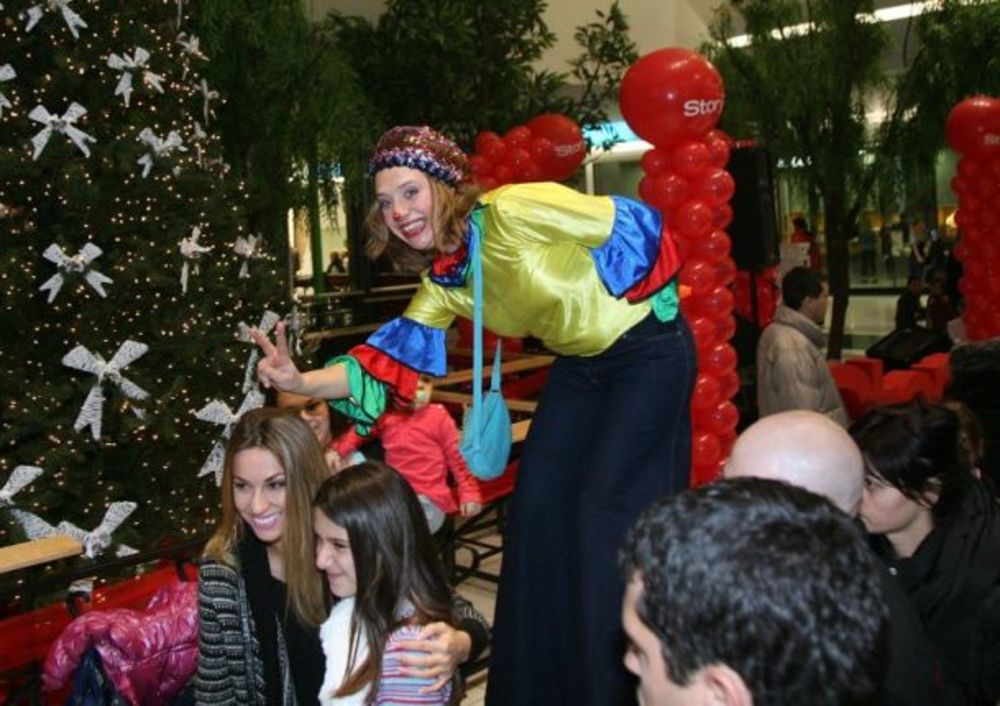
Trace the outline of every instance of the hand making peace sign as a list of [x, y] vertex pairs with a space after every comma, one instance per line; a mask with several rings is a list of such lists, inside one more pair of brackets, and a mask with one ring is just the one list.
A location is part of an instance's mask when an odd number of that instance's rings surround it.
[[266, 388], [274, 388], [280, 391], [297, 392], [302, 385], [302, 375], [289, 357], [286, 330], [287, 322], [281, 321], [276, 324], [275, 342], [273, 344], [262, 331], [256, 328], [251, 328], [249, 333], [254, 342], [260, 347], [264, 355], [257, 365], [257, 373], [260, 383]]

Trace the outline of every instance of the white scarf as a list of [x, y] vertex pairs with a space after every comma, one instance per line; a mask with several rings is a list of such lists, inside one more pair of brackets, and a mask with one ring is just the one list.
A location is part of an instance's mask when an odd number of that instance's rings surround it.
[[[319, 703], [323, 706], [363, 706], [369, 689], [363, 689], [352, 695], [341, 697], [333, 696], [348, 676], [347, 671], [350, 648], [351, 619], [354, 611], [355, 600], [353, 596], [340, 600], [333, 608], [330, 615], [320, 628], [320, 635], [326, 662], [325, 676], [319, 695]], [[356, 647], [355, 666], [363, 664], [368, 656], [368, 641], [362, 630], [355, 637]]]

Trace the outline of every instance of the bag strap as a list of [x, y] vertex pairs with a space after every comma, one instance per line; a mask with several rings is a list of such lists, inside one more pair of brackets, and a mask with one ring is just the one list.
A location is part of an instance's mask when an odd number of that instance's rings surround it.
[[[479, 449], [481, 439], [483, 348], [483, 280], [481, 254], [481, 228], [474, 224], [470, 233], [470, 257], [472, 261], [473, 298], [473, 404], [470, 419], [472, 426], [474, 448]], [[498, 339], [493, 362], [490, 391], [499, 391], [501, 380], [501, 341]]]

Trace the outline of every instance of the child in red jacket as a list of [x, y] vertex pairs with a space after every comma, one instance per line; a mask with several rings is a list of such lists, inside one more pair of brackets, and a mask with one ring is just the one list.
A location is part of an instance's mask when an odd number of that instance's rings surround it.
[[[413, 408], [388, 412], [377, 425], [376, 432], [380, 437], [385, 451], [385, 462], [400, 473], [410, 484], [418, 495], [433, 533], [441, 526], [446, 515], [457, 513], [464, 517], [473, 516], [481, 511], [481, 496], [478, 484], [470, 472], [459, 450], [460, 433], [452, 417], [442, 405], [430, 403], [433, 386], [429, 379], [421, 377], [414, 399]], [[341, 457], [347, 457], [359, 439], [355, 434], [347, 434], [333, 443]], [[454, 488], [449, 484], [448, 474], [453, 478]]]

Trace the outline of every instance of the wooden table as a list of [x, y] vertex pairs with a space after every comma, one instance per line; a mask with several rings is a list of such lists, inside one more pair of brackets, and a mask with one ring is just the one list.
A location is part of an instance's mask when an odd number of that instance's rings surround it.
[[[501, 368], [501, 373], [506, 374], [548, 367], [554, 362], [555, 357], [547, 355], [538, 355], [502, 363]], [[471, 381], [474, 377], [474, 372], [471, 368], [453, 372], [442, 378], [434, 379], [435, 386], [446, 386]], [[492, 366], [483, 366], [483, 377], [489, 377], [492, 372]]]
[[83, 548], [80, 543], [66, 535], [58, 535], [50, 537], [25, 542], [0, 548], [0, 574], [38, 565], [49, 563], [56, 560], [77, 556], [83, 553]]

